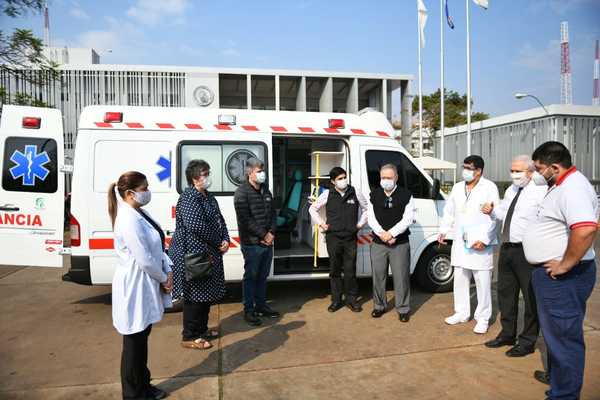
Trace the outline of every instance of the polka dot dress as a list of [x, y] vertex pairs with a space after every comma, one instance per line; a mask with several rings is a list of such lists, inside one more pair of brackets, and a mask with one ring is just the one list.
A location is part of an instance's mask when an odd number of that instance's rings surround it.
[[[186, 300], [196, 302], [217, 302], [225, 296], [225, 285], [222, 253], [217, 249], [223, 241], [229, 241], [228, 231], [216, 200], [210, 193], [202, 194], [192, 187], [188, 187], [181, 195], [176, 207], [176, 227], [168, 253], [174, 263], [173, 269], [174, 281], [173, 299], [183, 298]], [[186, 281], [185, 274], [184, 258], [185, 254], [199, 252], [207, 253], [213, 258], [213, 268], [211, 278], [201, 281]]]

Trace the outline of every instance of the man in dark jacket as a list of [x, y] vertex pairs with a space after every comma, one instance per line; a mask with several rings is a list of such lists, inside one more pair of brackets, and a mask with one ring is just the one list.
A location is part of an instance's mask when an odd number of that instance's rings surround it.
[[261, 325], [260, 317], [278, 318], [280, 314], [269, 307], [266, 303], [266, 282], [272, 264], [274, 235], [276, 224], [276, 217], [272, 195], [268, 188], [263, 162], [254, 158], [247, 160], [246, 169], [247, 180], [237, 188], [234, 197], [234, 204], [236, 213], [241, 244], [241, 248], [244, 259], [243, 295], [244, 299], [244, 318], [249, 325], [256, 326]]
[[398, 174], [397, 167], [392, 164], [387, 164], [380, 168], [380, 187], [375, 189], [371, 193], [370, 198], [368, 222], [375, 235], [370, 249], [373, 286], [373, 297], [374, 307], [371, 317], [378, 318], [383, 315], [387, 306], [386, 289], [386, 283], [389, 265], [393, 276], [395, 295], [395, 306], [401, 322], [408, 322], [410, 315], [410, 264], [409, 227], [413, 222], [415, 212], [411, 193], [405, 188], [397, 186]]
[[[313, 220], [325, 234], [330, 264], [330, 276], [332, 304], [328, 307], [329, 312], [334, 312], [343, 307], [342, 296], [345, 291], [346, 305], [354, 312], [359, 312], [363, 309], [357, 301], [358, 287], [356, 276], [357, 242], [357, 232], [366, 224], [368, 215], [368, 202], [362, 194], [349, 185], [346, 171], [340, 167], [333, 167], [329, 173], [331, 189], [325, 190], [311, 206], [309, 212]], [[326, 222], [319, 214], [319, 210], [325, 206]]]

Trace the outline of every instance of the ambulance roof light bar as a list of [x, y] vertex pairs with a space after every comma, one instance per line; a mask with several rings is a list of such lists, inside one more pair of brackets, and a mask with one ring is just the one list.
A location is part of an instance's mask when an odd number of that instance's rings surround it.
[[329, 128], [332, 129], [344, 129], [345, 127], [345, 121], [342, 119], [329, 119]]
[[236, 116], [234, 115], [219, 115], [218, 118], [218, 124], [221, 125], [236, 125]]
[[41, 118], [35, 117], [23, 117], [22, 122], [22, 127], [26, 129], [39, 129], [41, 125]]
[[123, 113], [121, 112], [106, 112], [104, 116], [104, 122], [107, 123], [121, 123], [123, 120]]

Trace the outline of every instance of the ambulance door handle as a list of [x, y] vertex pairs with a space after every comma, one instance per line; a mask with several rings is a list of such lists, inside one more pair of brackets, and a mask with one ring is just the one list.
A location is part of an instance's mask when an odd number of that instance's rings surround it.
[[15, 212], [20, 210], [21, 209], [13, 204], [5, 204], [1, 206], [0, 207], [0, 211], [8, 211]]

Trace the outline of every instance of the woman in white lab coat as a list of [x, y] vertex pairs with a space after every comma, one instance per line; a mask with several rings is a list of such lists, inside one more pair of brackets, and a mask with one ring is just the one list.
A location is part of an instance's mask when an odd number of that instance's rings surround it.
[[121, 375], [123, 399], [161, 399], [167, 396], [165, 392], [150, 384], [150, 372], [147, 367], [148, 338], [153, 324], [159, 322], [162, 318], [165, 306], [169, 306], [172, 287], [171, 262], [164, 251], [164, 234], [161, 228], [141, 207], [149, 203], [151, 197], [146, 176], [139, 172], [129, 171], [120, 176], [118, 182], [111, 184], [108, 193], [108, 204], [109, 214], [113, 225], [115, 249], [118, 259], [112, 285], [112, 305], [113, 325], [123, 337], [123, 347], [121, 361]]
[[493, 246], [497, 244], [496, 236], [496, 222], [480, 210], [485, 203], [499, 204], [499, 196], [497, 187], [493, 182], [483, 178], [484, 161], [480, 156], [472, 155], [465, 158], [463, 165], [463, 181], [456, 183], [446, 201], [440, 228], [439, 242], [445, 244], [446, 235], [452, 234], [451, 264], [454, 268], [454, 314], [444, 320], [450, 325], [466, 322], [470, 319], [470, 286], [471, 276], [475, 279], [478, 304], [473, 317], [477, 322], [473, 330], [475, 333], [482, 334], [487, 332], [492, 311], [491, 288], [491, 281], [493, 266]]

